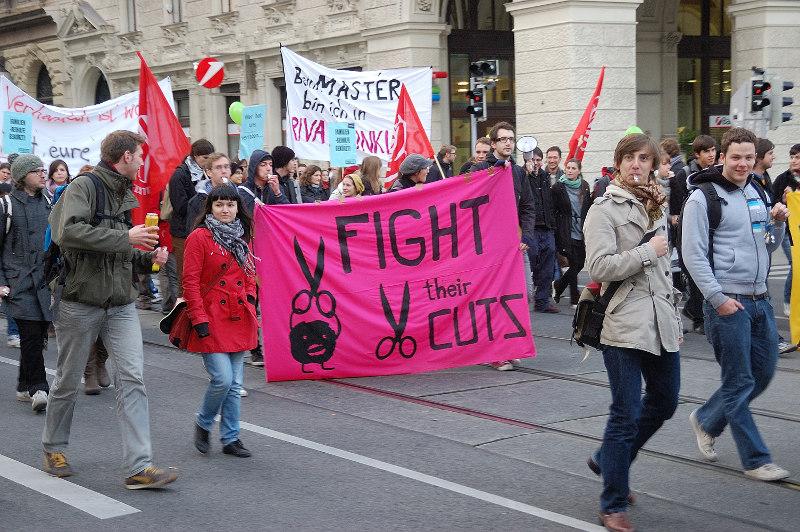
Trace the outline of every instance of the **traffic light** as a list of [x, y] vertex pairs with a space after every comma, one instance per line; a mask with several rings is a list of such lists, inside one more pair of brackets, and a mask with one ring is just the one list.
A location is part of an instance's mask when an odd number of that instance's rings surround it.
[[790, 90], [794, 87], [794, 83], [790, 81], [785, 81], [775, 76], [770, 77], [772, 103], [770, 107], [770, 112], [771, 116], [770, 123], [770, 129], [776, 129], [785, 122], [792, 120], [792, 113], [782, 111], [784, 107], [792, 105], [794, 102], [793, 98], [786, 96], [782, 96], [782, 92]]
[[771, 88], [771, 84], [763, 79], [755, 78], [751, 78], [751, 112], [757, 112], [761, 111], [766, 107], [770, 105], [770, 99], [767, 97]]
[[467, 91], [467, 96], [471, 102], [466, 108], [466, 112], [471, 115], [475, 115], [477, 117], [485, 117], [486, 113], [485, 100], [484, 88], [480, 87]]
[[469, 68], [470, 76], [476, 78], [494, 77], [498, 75], [499, 69], [499, 60], [480, 60], [471, 63]]

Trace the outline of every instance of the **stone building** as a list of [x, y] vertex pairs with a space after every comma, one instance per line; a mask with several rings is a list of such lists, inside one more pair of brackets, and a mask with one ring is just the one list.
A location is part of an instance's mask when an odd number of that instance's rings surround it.
[[[234, 100], [268, 105], [267, 144], [273, 146], [283, 137], [284, 93], [279, 47], [281, 43], [328, 67], [356, 69], [426, 66], [449, 72], [449, 79], [433, 81], [441, 88], [441, 99], [433, 104], [432, 140], [435, 146], [447, 141], [457, 145], [466, 157], [469, 147], [469, 124], [465, 96], [469, 62], [479, 59], [500, 59], [500, 73], [496, 88], [487, 95], [489, 120], [480, 124], [481, 132], [499, 119], [515, 122], [519, 133], [534, 134], [542, 146], [559, 145], [565, 147], [594, 87], [601, 65], [607, 65], [604, 87], [588, 147], [584, 173], [591, 176], [610, 161], [614, 145], [627, 127], [635, 123], [655, 136], [676, 135], [679, 129], [722, 135], [723, 129], [713, 126], [727, 116], [731, 91], [749, 78], [753, 64], [800, 84], [800, 0], [141, 0], [95, 0], [85, 1], [5, 0], [0, 3], [0, 62], [13, 81], [41, 101], [67, 106], [84, 106], [137, 89], [138, 65], [134, 50], [141, 50], [158, 77], [170, 75], [180, 120], [193, 138], [205, 137], [234, 154], [238, 143], [236, 127], [227, 119], [227, 106]], [[192, 64], [209, 54], [225, 61], [226, 79], [222, 88], [210, 90], [197, 86]], [[778, 166], [786, 166], [788, 145], [800, 141], [800, 108], [793, 106], [796, 119], [769, 133], [777, 146]]]

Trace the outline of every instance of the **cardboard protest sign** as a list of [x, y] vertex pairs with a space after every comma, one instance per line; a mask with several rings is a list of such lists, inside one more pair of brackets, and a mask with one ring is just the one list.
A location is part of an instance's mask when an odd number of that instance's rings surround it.
[[329, 160], [332, 167], [345, 167], [357, 164], [356, 141], [355, 125], [352, 123], [327, 122], [330, 151]]
[[287, 145], [302, 158], [317, 160], [327, 160], [330, 154], [328, 132], [326, 124], [330, 122], [346, 122], [355, 124], [358, 163], [367, 155], [375, 155], [386, 161], [390, 160], [395, 114], [402, 84], [406, 87], [429, 137], [432, 107], [432, 71], [431, 67], [419, 68], [390, 69], [378, 71], [354, 71], [330, 69], [306, 59], [283, 46], [281, 50], [287, 94]]
[[260, 281], [266, 374], [269, 381], [369, 376], [419, 372], [517, 358], [534, 356], [511, 170], [492, 168], [464, 178], [459, 177], [390, 194], [303, 205], [256, 206], [254, 247]]
[[[139, 131], [138, 91], [126, 94], [100, 104], [79, 108], [66, 108], [43, 104], [23, 91], [4, 76], [0, 76], [0, 112], [10, 111], [28, 114], [32, 117], [32, 143], [33, 153], [39, 156], [46, 163], [55, 159], [62, 159], [67, 163], [73, 174], [84, 164], [97, 164], [100, 160], [100, 143], [111, 131], [122, 130]], [[174, 103], [169, 78], [159, 81], [159, 87], [174, 110]], [[8, 154], [4, 145], [3, 153]]]
[[0, 145], [3, 152], [7, 154], [16, 153], [32, 153], [32, 118], [29, 114], [7, 111], [3, 113], [3, 121], [2, 138]]
[[265, 141], [265, 129], [266, 105], [245, 106], [242, 115], [242, 121], [240, 133], [240, 138], [239, 157], [247, 160], [255, 149], [263, 149]]

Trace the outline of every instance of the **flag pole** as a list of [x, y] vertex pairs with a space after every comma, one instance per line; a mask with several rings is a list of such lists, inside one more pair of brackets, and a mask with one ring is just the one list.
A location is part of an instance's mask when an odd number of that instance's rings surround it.
[[433, 145], [432, 145], [429, 140], [429, 145], [431, 146], [431, 150], [434, 154], [433, 158], [439, 170], [441, 178], [444, 179], [447, 177], [444, 172], [439, 160], [438, 159], [437, 152], [433, 149]]

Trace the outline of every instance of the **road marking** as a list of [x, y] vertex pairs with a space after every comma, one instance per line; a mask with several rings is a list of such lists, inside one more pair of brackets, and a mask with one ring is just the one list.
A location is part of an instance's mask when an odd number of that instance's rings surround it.
[[240, 423], [241, 428], [258, 434], [334, 456], [410, 479], [493, 504], [537, 517], [582, 531], [605, 531], [603, 527], [577, 519], [473, 488], [392, 464], [302, 438], [245, 422]]
[[42, 471], [0, 454], [0, 476], [57, 500], [100, 519], [106, 519], [136, 513], [140, 510], [97, 492], [60, 478], [53, 477]]
[[[19, 366], [19, 361], [12, 359], [6, 357], [0, 356], [0, 362], [1, 362], [16, 366]], [[56, 374], [56, 371], [52, 369], [46, 368], [45, 370], [46, 374], [53, 376], [57, 375]]]

